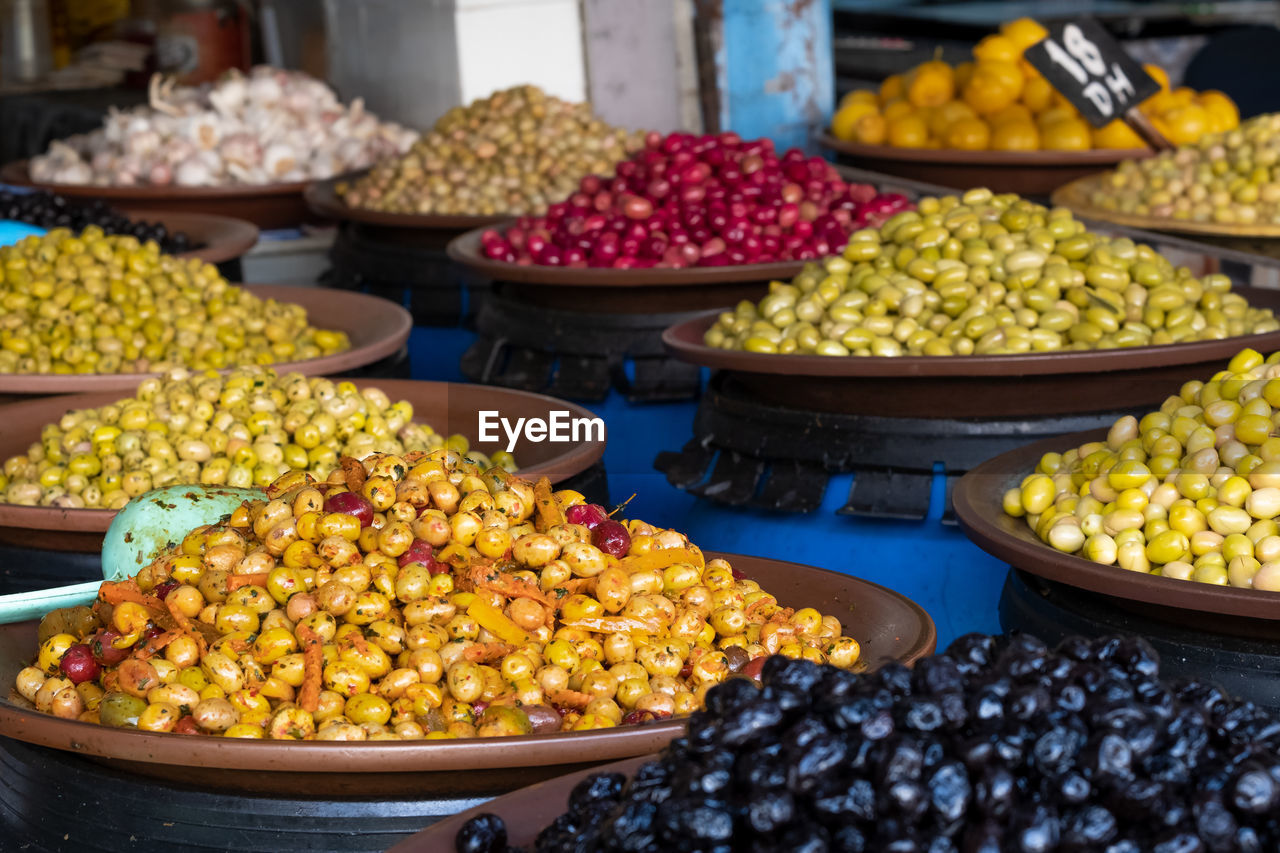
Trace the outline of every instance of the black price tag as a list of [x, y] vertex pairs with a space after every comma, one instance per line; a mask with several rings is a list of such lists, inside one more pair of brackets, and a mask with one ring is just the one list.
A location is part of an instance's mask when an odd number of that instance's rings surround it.
[[1073, 22], [1059, 22], [1048, 25], [1049, 36], [1025, 50], [1024, 57], [1096, 127], [1103, 127], [1160, 90], [1159, 84], [1093, 19], [1083, 19]]

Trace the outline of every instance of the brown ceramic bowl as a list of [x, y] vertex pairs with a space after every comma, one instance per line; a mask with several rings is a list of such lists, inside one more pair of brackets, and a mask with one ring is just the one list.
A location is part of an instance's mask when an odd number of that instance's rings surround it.
[[[377, 362], [400, 351], [412, 330], [412, 317], [406, 309], [386, 299], [352, 291], [276, 284], [272, 285], [245, 285], [249, 290], [260, 297], [299, 304], [307, 310], [308, 320], [313, 326], [341, 330], [348, 334], [352, 348], [344, 352], [307, 360], [271, 365], [280, 373], [295, 371], [310, 375], [335, 375]], [[143, 379], [160, 374], [125, 373], [121, 374], [0, 374], [0, 395], [44, 395], [107, 391], [132, 392]]]
[[[980, 417], [1073, 414], [1159, 404], [1190, 376], [1213, 373], [1240, 350], [1249, 346], [1265, 353], [1280, 348], [1280, 332], [1182, 344], [1093, 351], [976, 356], [828, 357], [812, 355], [775, 355], [713, 348], [702, 342], [705, 331], [715, 322], [717, 313], [709, 313], [666, 329], [662, 339], [668, 351], [679, 360], [728, 371], [766, 402], [831, 411], [909, 417]], [[1280, 310], [1280, 291], [1242, 287], [1234, 288], [1253, 304]]]
[[338, 184], [354, 182], [366, 174], [368, 170], [360, 170], [309, 184], [304, 193], [305, 201], [315, 215], [326, 220], [355, 222], [367, 225], [404, 229], [449, 230], [461, 232], [501, 222], [513, 218], [509, 215], [420, 214], [397, 213], [351, 206], [346, 203], [337, 191]]
[[191, 244], [200, 247], [178, 255], [184, 258], [198, 258], [207, 262], [217, 264], [241, 257], [258, 242], [259, 228], [251, 222], [226, 216], [194, 213], [185, 213], [163, 210], [132, 209], [127, 212], [130, 220], [161, 224], [172, 233], [181, 231], [191, 238]]
[[[533, 417], [546, 418], [552, 410], [567, 410], [572, 418], [589, 418], [595, 415], [580, 406], [543, 395], [488, 386], [395, 379], [357, 379], [356, 386], [381, 388], [393, 400], [406, 399], [414, 405], [415, 421], [430, 425], [442, 435], [463, 433], [477, 450], [488, 453], [505, 448], [505, 442], [479, 442], [476, 412], [493, 409], [506, 418]], [[96, 407], [114, 402], [124, 395], [116, 391], [40, 398], [3, 407], [5, 427], [0, 432], [0, 460], [25, 452], [30, 443], [38, 441], [43, 426], [70, 410]], [[0, 503], [0, 542], [30, 539], [20, 531], [52, 531], [93, 534], [99, 543], [115, 514], [114, 510], [37, 507]], [[604, 441], [581, 441], [570, 443], [531, 442], [521, 436], [514, 452], [523, 476], [535, 479], [545, 475], [554, 482], [561, 482], [589, 468], [603, 456]]]
[[661, 285], [672, 287], [693, 287], [703, 285], [791, 278], [803, 269], [805, 261], [787, 261], [774, 263], [708, 267], [630, 269], [557, 267], [532, 264], [525, 265], [493, 260], [485, 257], [480, 247], [480, 238], [485, 228], [478, 228], [458, 236], [448, 246], [448, 255], [455, 261], [495, 281], [575, 287], [622, 288]]
[[655, 754], [632, 758], [564, 775], [525, 787], [439, 821], [391, 848], [387, 853], [454, 853], [456, 834], [469, 820], [481, 814], [495, 814], [502, 818], [508, 833], [508, 846], [532, 849], [538, 834], [568, 808], [568, 798], [578, 783], [588, 776], [598, 773], [619, 773], [629, 777], [641, 766], [660, 757]]
[[[275, 742], [160, 734], [109, 728], [55, 717], [35, 711], [12, 693], [0, 705], [0, 735], [100, 759], [142, 773], [174, 774], [198, 785], [209, 770], [238, 771], [220, 774], [225, 782], [239, 775], [252, 790], [269, 783], [260, 778], [280, 772], [320, 779], [309, 788], [321, 788], [330, 773], [338, 780], [349, 774], [374, 774], [378, 786], [395, 786], [384, 776], [398, 776], [407, 791], [457, 783], [458, 771], [482, 771], [504, 768], [519, 774], [532, 767], [546, 779], [565, 765], [602, 762], [655, 752], [684, 729], [681, 719], [595, 731], [518, 737], [402, 743]], [[870, 668], [891, 659], [910, 664], [935, 650], [936, 632], [932, 620], [919, 606], [893, 591], [853, 577], [782, 561], [708, 552], [707, 557], [722, 556], [788, 606], [813, 606], [840, 617], [847, 632], [862, 643], [862, 658]], [[36, 650], [36, 621], [0, 626], [0, 682], [6, 694], [18, 671], [32, 659]]]
[[117, 209], [127, 212], [138, 210], [165, 210], [177, 213], [212, 214], [245, 220], [264, 230], [296, 227], [312, 219], [302, 194], [308, 182], [295, 182], [265, 185], [236, 185], [215, 187], [141, 186], [112, 186], [39, 183], [30, 178], [27, 160], [19, 160], [0, 166], [0, 182], [43, 189], [71, 198], [84, 199], [102, 199]]
[[1171, 608], [1257, 620], [1280, 620], [1280, 592], [1241, 589], [1166, 578], [1128, 571], [1058, 551], [1041, 542], [1022, 519], [1011, 518], [1002, 511], [1002, 495], [1030, 473], [1046, 451], [1061, 452], [1085, 442], [1105, 439], [1106, 430], [1093, 430], [1040, 441], [996, 457], [971, 470], [955, 485], [952, 498], [955, 513], [966, 534], [983, 550], [1021, 570], [1054, 581], [1120, 599]]
[[1209, 236], [1245, 238], [1280, 238], [1280, 223], [1229, 224], [1212, 222], [1200, 222], [1111, 211], [1094, 205], [1089, 198], [1091, 192], [1106, 175], [1097, 175], [1078, 179], [1059, 187], [1051, 196], [1052, 204], [1068, 208], [1079, 217], [1149, 230]]
[[1012, 192], [1024, 195], [1046, 195], [1066, 183], [1113, 167], [1123, 160], [1147, 157], [1153, 153], [1148, 149], [1103, 149], [1078, 152], [1044, 151], [1020, 152], [986, 151], [968, 151], [953, 149], [914, 149], [880, 145], [867, 145], [839, 140], [825, 132], [817, 135], [816, 140], [821, 146], [837, 153], [841, 162], [880, 173], [905, 177], [960, 190], [985, 186], [996, 192]]

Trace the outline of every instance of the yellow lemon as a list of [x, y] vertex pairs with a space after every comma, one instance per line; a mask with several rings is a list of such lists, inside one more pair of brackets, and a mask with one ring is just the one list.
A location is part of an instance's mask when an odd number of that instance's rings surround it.
[[1035, 77], [1027, 80], [1022, 91], [1021, 100], [1032, 112], [1039, 112], [1048, 108], [1051, 104], [1054, 91], [1050, 83], [1042, 77]]
[[990, 129], [987, 124], [979, 118], [962, 118], [950, 125], [946, 134], [945, 141], [948, 147], [963, 150], [985, 150], [988, 146], [990, 139]]
[[1088, 123], [1078, 118], [1066, 118], [1042, 126], [1041, 141], [1042, 148], [1046, 150], [1073, 151], [1082, 151], [1091, 149], [1092, 140], [1091, 129]]
[[1175, 109], [1167, 113], [1163, 117], [1168, 129], [1166, 134], [1170, 140], [1176, 144], [1182, 145], [1194, 143], [1205, 133], [1209, 131], [1211, 122], [1210, 114], [1206, 109], [1196, 104], [1190, 104]]
[[1093, 147], [1098, 148], [1118, 149], [1145, 148], [1146, 144], [1138, 134], [1123, 120], [1115, 119], [1103, 127], [1092, 130], [1093, 142]]
[[915, 111], [911, 104], [904, 99], [893, 101], [887, 104], [881, 112], [887, 121], [891, 122], [895, 119], [911, 114]]
[[1200, 105], [1208, 111], [1214, 124], [1214, 130], [1222, 131], [1235, 129], [1239, 124], [1239, 113], [1236, 105], [1231, 98], [1221, 92], [1214, 90], [1207, 90], [1200, 93], [1197, 99]]
[[953, 70], [947, 63], [937, 60], [923, 63], [910, 73], [906, 82], [907, 99], [916, 107], [937, 107], [951, 100], [955, 92]]
[[865, 115], [859, 119], [855, 127], [855, 140], [860, 143], [868, 145], [883, 145], [887, 136], [887, 123], [883, 115], [875, 113]]
[[1167, 72], [1160, 66], [1150, 63], [1143, 63], [1142, 68], [1159, 84], [1161, 91], [1168, 92], [1170, 88], [1170, 82]]
[[1048, 31], [1036, 21], [1027, 16], [1003, 23], [1000, 28], [1000, 34], [1012, 42], [1019, 51], [1023, 50], [1047, 37]]
[[860, 100], [851, 102], [840, 108], [832, 118], [831, 131], [836, 138], [843, 140], [850, 140], [854, 138], [856, 122], [864, 116], [878, 111], [876, 104]]
[[1035, 151], [1040, 147], [1039, 134], [1037, 127], [1031, 123], [1010, 122], [994, 128], [989, 144], [991, 149], [1003, 151]]
[[882, 104], [887, 104], [892, 101], [904, 97], [905, 92], [905, 88], [903, 75], [896, 74], [888, 76], [882, 83], [879, 90], [879, 98]]
[[929, 137], [928, 129], [924, 119], [917, 114], [908, 114], [888, 121], [887, 136], [889, 144], [896, 147], [917, 148], [925, 147]]
[[956, 65], [953, 73], [955, 89], [961, 91], [971, 78], [976, 67], [976, 63], [971, 61], [967, 61]]
[[853, 102], [864, 101], [877, 105], [879, 104], [879, 97], [877, 91], [866, 89], [856, 89], [846, 93], [839, 103], [839, 107], [843, 107]]
[[1010, 122], [1033, 123], [1033, 117], [1031, 112], [1024, 104], [1014, 103], [988, 116], [988, 121], [993, 128]]
[[948, 128], [954, 123], [962, 119], [976, 117], [974, 110], [963, 101], [956, 101], [952, 100], [934, 110], [929, 118], [929, 127], [932, 135], [940, 139], [944, 137]]
[[981, 63], [963, 90], [963, 98], [978, 114], [991, 114], [1015, 102], [1018, 92], [1010, 89], [1002, 74]]
[[972, 52], [976, 61], [996, 61], [1015, 62], [1021, 56], [1022, 50], [1009, 38], [1003, 35], [993, 34], [985, 37], [974, 47]]

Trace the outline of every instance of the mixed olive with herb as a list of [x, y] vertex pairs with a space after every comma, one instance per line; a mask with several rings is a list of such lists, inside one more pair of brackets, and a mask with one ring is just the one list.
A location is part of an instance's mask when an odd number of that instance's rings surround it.
[[40, 710], [66, 718], [149, 731], [280, 739], [369, 740], [472, 737], [596, 729], [688, 714], [702, 707], [708, 689], [736, 673], [756, 673], [767, 655], [777, 654], [850, 668], [859, 665], [860, 647], [834, 615], [786, 607], [720, 558], [709, 560], [681, 534], [634, 520], [622, 523], [572, 490], [553, 492], [545, 478], [534, 485], [497, 467], [486, 470], [447, 447], [426, 452], [374, 453], [360, 462], [348, 457], [323, 481], [297, 470], [272, 483], [266, 500], [247, 502], [219, 523], [197, 529], [129, 580], [104, 583], [92, 609], [52, 613], [42, 624], [37, 659], [17, 675], [16, 691]]
[[347, 350], [351, 346], [345, 332], [312, 328], [302, 306], [258, 297], [244, 289], [229, 284], [210, 263], [163, 254], [156, 242], [143, 243], [131, 236], [110, 236], [94, 225], [77, 234], [62, 228], [0, 248], [0, 374], [105, 374], [158, 372], [177, 367], [202, 369], [306, 360]]
[[897, 213], [880, 227], [854, 231], [842, 254], [809, 265], [790, 283], [772, 282], [769, 294], [757, 304], [745, 301], [721, 315], [704, 336], [708, 346], [762, 353], [839, 356], [972, 355], [1105, 349], [1216, 339], [1276, 331], [1280, 324], [1271, 310], [1253, 307], [1232, 290], [1229, 277], [1215, 273], [1197, 279], [1184, 267], [1177, 267], [1149, 246], [1091, 232], [1063, 208], [1050, 209], [1014, 195], [975, 189], [958, 196], [920, 198], [916, 210]]
[[414, 407], [408, 400], [392, 401], [380, 388], [292, 373], [280, 376], [267, 367], [244, 367], [226, 374], [173, 370], [164, 378], [146, 378], [133, 396], [94, 409], [71, 410], [45, 428], [25, 453], [8, 458], [0, 471], [0, 497], [9, 504], [116, 509], [149, 490], [175, 484], [227, 485], [237, 487], [266, 486], [288, 471], [306, 470], [323, 479], [336, 467], [341, 456], [363, 457], [373, 452], [402, 453], [447, 447], [461, 452], [486, 469], [495, 464], [514, 471], [515, 459], [502, 449], [489, 456], [471, 449], [464, 435], [440, 436], [428, 425], [413, 422]]

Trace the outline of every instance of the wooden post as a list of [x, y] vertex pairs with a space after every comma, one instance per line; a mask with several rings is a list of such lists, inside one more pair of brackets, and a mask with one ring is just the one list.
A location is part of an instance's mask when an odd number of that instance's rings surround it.
[[1152, 149], [1158, 152], [1168, 150], [1172, 150], [1177, 147], [1162, 134], [1140, 110], [1136, 105], [1124, 113], [1123, 119]]

